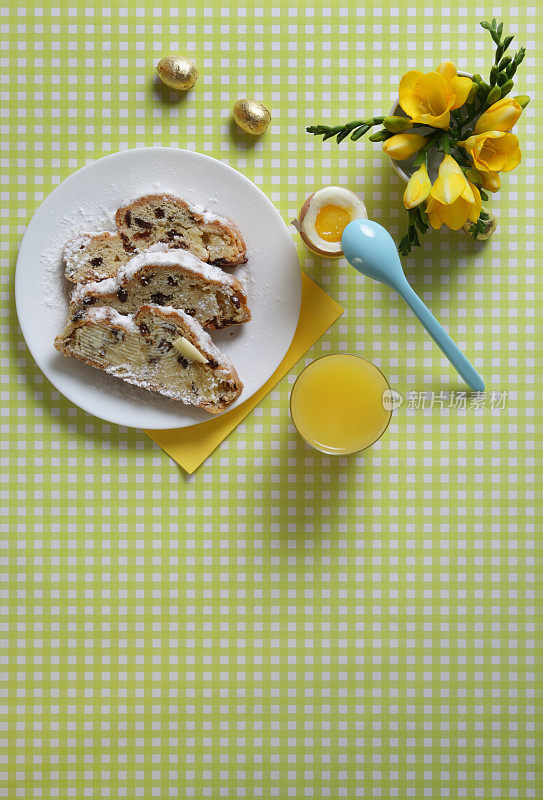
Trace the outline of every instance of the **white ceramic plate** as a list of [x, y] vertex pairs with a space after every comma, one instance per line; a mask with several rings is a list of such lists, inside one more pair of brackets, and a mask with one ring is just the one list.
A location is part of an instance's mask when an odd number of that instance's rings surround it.
[[131, 427], [155, 429], [181, 427], [207, 421], [212, 417], [207, 413], [132, 386], [56, 351], [52, 340], [63, 328], [67, 320], [69, 284], [63, 276], [62, 254], [64, 243], [79, 230], [114, 230], [113, 214], [120, 205], [146, 193], [171, 192], [216, 213], [230, 218], [240, 229], [247, 245], [248, 264], [229, 270], [245, 283], [252, 322], [213, 333], [213, 339], [233, 361], [244, 384], [243, 393], [232, 408], [250, 397], [269, 379], [285, 355], [295, 332], [301, 304], [301, 274], [295, 246], [286, 225], [272, 203], [252, 182], [230, 167], [212, 158], [193, 152], [167, 148], [144, 148], [116, 153], [85, 166], [67, 179], [46, 198], [31, 220], [20, 247], [15, 280], [16, 303], [19, 320], [27, 345], [39, 367], [58, 390], [79, 407], [105, 420]]

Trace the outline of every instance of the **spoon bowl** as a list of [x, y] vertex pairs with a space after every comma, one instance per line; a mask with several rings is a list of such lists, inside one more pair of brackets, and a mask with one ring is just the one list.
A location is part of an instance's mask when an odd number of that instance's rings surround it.
[[396, 289], [400, 284], [406, 280], [395, 243], [388, 231], [381, 225], [371, 220], [363, 219], [356, 219], [349, 223], [344, 229], [341, 242], [343, 253], [351, 265], [360, 273]]

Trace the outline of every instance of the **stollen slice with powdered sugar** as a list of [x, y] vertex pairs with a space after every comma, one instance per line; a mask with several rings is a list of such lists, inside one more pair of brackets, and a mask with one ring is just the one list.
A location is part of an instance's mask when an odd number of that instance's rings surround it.
[[197, 321], [178, 309], [143, 304], [134, 315], [121, 315], [115, 309], [105, 306], [87, 309], [79, 319], [69, 321], [63, 332], [55, 340], [55, 348], [66, 355], [74, 357], [129, 383], [190, 405], [202, 408], [212, 414], [219, 414], [238, 398], [242, 391], [243, 385], [232, 363], [215, 345]]
[[239, 230], [230, 220], [207, 211], [202, 207], [190, 203], [176, 196], [167, 194], [148, 194], [117, 210], [115, 220], [120, 235], [125, 243], [139, 250], [143, 250], [154, 244], [165, 243], [173, 248], [187, 249], [203, 261], [219, 267], [230, 267], [245, 263], [247, 259], [245, 242]]
[[114, 308], [121, 314], [135, 313], [142, 304], [166, 305], [181, 309], [194, 318], [205, 328], [212, 330], [246, 322], [252, 318], [247, 305], [247, 294], [240, 281], [218, 268], [205, 263], [186, 250], [171, 250], [163, 253], [147, 252], [135, 256], [113, 277], [104, 280], [78, 285], [71, 294], [70, 310], [73, 318], [79, 318], [88, 307], [108, 306]]

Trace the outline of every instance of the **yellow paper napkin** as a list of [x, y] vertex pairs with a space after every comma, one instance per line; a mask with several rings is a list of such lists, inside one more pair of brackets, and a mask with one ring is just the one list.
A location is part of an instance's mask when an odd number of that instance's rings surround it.
[[267, 382], [251, 397], [235, 409], [203, 423], [178, 429], [152, 430], [145, 431], [156, 443], [188, 473], [193, 473], [231, 432], [253, 409], [332, 324], [343, 313], [343, 309], [310, 278], [302, 271], [302, 298], [300, 316], [293, 340], [282, 362]]

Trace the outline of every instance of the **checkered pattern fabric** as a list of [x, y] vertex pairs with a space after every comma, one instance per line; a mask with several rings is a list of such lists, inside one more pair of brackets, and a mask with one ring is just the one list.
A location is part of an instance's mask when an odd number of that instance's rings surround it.
[[[496, 15], [528, 50], [515, 93], [535, 95], [541, 64], [540, 6], [436, 1], [330, 2], [143, 2], [4, 0], [0, 6], [1, 73], [1, 345], [2, 583], [3, 719], [1, 796], [8, 798], [122, 797], [403, 798], [527, 798], [541, 796], [543, 784], [537, 769], [535, 695], [537, 671], [535, 561], [538, 555], [534, 441], [541, 441], [541, 398], [535, 386], [537, 325], [535, 271], [543, 243], [535, 212], [542, 167], [535, 162], [537, 99], [518, 122], [524, 160], [490, 202], [501, 227], [484, 247], [460, 233], [432, 233], [406, 263], [407, 277], [485, 378], [489, 391], [482, 408], [462, 402], [460, 380], [396, 295], [356, 274], [342, 261], [326, 262], [299, 248], [304, 269], [345, 307], [347, 313], [306, 356], [305, 363], [328, 352], [352, 351], [375, 361], [404, 399], [382, 441], [362, 456], [336, 460], [311, 451], [297, 436], [288, 414], [288, 394], [302, 363], [279, 384], [194, 476], [187, 477], [143, 433], [102, 423], [66, 402], [36, 368], [21, 336], [14, 307], [13, 278], [18, 243], [39, 201], [76, 168], [114, 150], [158, 144], [198, 150], [224, 160], [262, 186], [288, 222], [312, 189], [331, 183], [349, 186], [363, 195], [371, 217], [386, 225], [398, 240], [405, 224], [401, 184], [377, 144], [323, 142], [304, 133], [305, 124], [353, 119], [390, 108], [402, 73], [411, 68], [430, 69], [449, 57], [462, 69], [488, 74], [493, 48], [477, 21]], [[153, 82], [154, 65], [170, 51], [194, 56], [201, 75], [195, 90], [179, 99]], [[249, 142], [230, 124], [230, 107], [243, 96], [256, 96], [270, 107], [274, 121], [265, 137]]]

